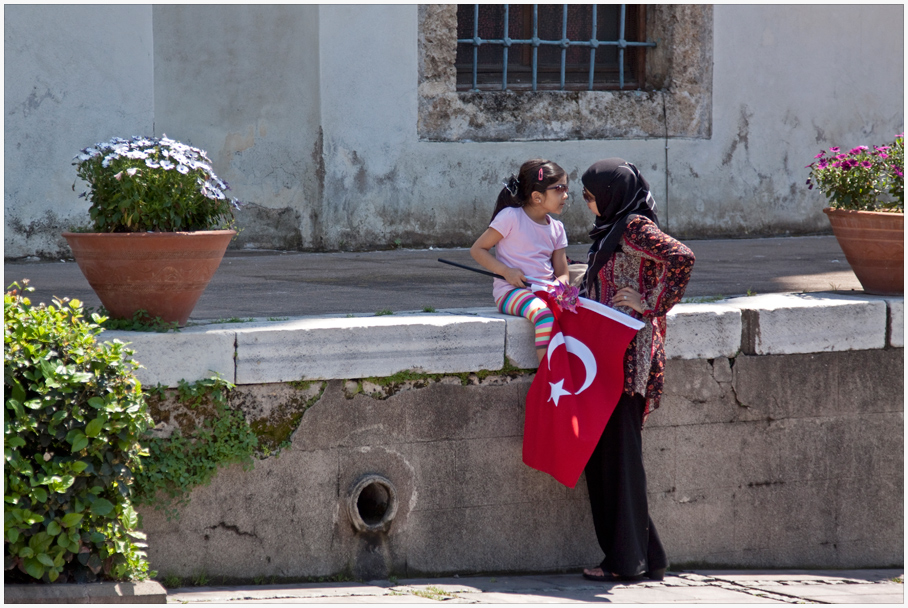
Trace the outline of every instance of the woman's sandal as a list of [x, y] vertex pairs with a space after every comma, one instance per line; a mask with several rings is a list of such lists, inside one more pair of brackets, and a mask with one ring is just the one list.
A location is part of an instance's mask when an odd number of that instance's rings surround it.
[[600, 575], [588, 573], [584, 570], [583, 575], [585, 579], [598, 582], [623, 582], [638, 581], [642, 579], [642, 576], [623, 576], [604, 572]]
[[647, 571], [643, 575], [633, 576], [623, 576], [605, 572], [601, 575], [591, 574], [584, 571], [583, 576], [585, 579], [599, 582], [625, 582], [638, 581], [645, 577], [654, 581], [660, 581], [664, 579], [665, 567], [651, 571]]
[[645, 572], [644, 575], [647, 578], [654, 581], [662, 581], [666, 572], [666, 568], [662, 568]]

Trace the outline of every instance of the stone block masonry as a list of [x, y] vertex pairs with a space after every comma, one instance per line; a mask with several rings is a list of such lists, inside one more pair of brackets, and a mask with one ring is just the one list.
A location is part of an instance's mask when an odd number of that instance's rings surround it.
[[[325, 387], [321, 396], [306, 412], [281, 455], [258, 460], [250, 471], [237, 466], [222, 470], [210, 485], [195, 490], [179, 518], [168, 521], [160, 511], [142, 510], [152, 566], [163, 574], [205, 571], [209, 576], [238, 581], [263, 577], [289, 580], [345, 573], [366, 580], [377, 577], [506, 572], [559, 572], [589, 566], [602, 558], [595, 540], [583, 477], [573, 490], [521, 463], [525, 397], [533, 370], [497, 372], [507, 359], [524, 361], [533, 340], [525, 322], [482, 309], [470, 311], [211, 326], [183, 334], [232, 333], [238, 356], [244, 340], [281, 326], [283, 344], [266, 335], [271, 350], [301, 358], [307, 351], [292, 344], [294, 334], [319, 328], [326, 333], [349, 321], [376, 332], [376, 340], [395, 340], [405, 354], [397, 365], [388, 347], [382, 357], [364, 347], [364, 366], [380, 360], [388, 376], [423, 356], [440, 372], [388, 383], [338, 373], [333, 379], [318, 371], [318, 357], [292, 371]], [[669, 317], [666, 389], [662, 407], [651, 416], [643, 434], [651, 512], [674, 566], [773, 568], [856, 568], [896, 566], [902, 564], [903, 512], [903, 358], [900, 299], [831, 298], [828, 307], [811, 298], [811, 310], [837, 338], [824, 342], [817, 327], [808, 326], [812, 352], [797, 352], [804, 302], [794, 302], [786, 318], [779, 303], [754, 298], [677, 306]], [[229, 399], [252, 420], [282, 410], [280, 401], [308, 400], [313, 387], [286, 383], [293, 376], [281, 375], [283, 382], [239, 383]], [[309, 348], [325, 350], [329, 363], [346, 358], [347, 369], [357, 370], [355, 339], [338, 330], [337, 338], [327, 333]], [[163, 368], [142, 353], [168, 335], [144, 334], [133, 342], [150, 381]], [[350, 511], [355, 508], [366, 523], [379, 521], [393, 500], [397, 511], [384, 531], [357, 531]], [[350, 492], [366, 475], [377, 475], [393, 488], [393, 496], [380, 484], [369, 485], [351, 502]], [[759, 333], [761, 346], [778, 354], [748, 354], [748, 339]], [[870, 344], [853, 333], [866, 330], [875, 336]], [[472, 362], [461, 354], [473, 346], [478, 350]], [[788, 344], [776, 323], [786, 323]]]

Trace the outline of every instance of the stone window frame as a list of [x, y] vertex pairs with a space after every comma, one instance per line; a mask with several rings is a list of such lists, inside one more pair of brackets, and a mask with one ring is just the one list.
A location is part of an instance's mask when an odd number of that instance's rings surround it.
[[454, 142], [474, 141], [479, 142], [559, 140], [676, 138], [710, 139], [711, 135], [712, 105], [713, 9], [711, 5], [649, 5], [647, 9], [647, 39], [657, 42], [657, 48], [647, 49], [645, 89], [629, 91], [457, 91], [455, 66], [457, 30], [456, 5], [418, 5], [418, 136], [421, 141]]

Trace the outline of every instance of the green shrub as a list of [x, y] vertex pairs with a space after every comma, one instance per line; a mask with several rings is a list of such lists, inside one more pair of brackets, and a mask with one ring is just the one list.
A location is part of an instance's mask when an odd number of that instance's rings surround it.
[[5, 489], [5, 582], [42, 581], [140, 580], [149, 576], [145, 555], [136, 541], [145, 537], [136, 530], [139, 518], [130, 501], [133, 472], [140, 468], [140, 438], [150, 422], [140, 385], [132, 373], [137, 366], [122, 343], [98, 343], [95, 339], [100, 332], [100, 315], [92, 315], [93, 323], [84, 320], [80, 301], [54, 300], [53, 305], [32, 305], [15, 282], [4, 295]]
[[[208, 485], [220, 468], [239, 462], [247, 469], [252, 467], [258, 440], [241, 411], [229, 407], [227, 394], [236, 386], [217, 375], [192, 383], [181, 380], [176, 390], [158, 386], [147, 391], [148, 401], [156, 420], [162, 421], [166, 419], [176, 421], [177, 426], [169, 437], [146, 435], [142, 441], [148, 451], [148, 457], [144, 458], [143, 469], [137, 473], [135, 483], [135, 504], [148, 505], [164, 511], [168, 519], [179, 516], [179, 508], [189, 504], [191, 491], [196, 487]], [[173, 410], [165, 413], [164, 402], [175, 398]]]

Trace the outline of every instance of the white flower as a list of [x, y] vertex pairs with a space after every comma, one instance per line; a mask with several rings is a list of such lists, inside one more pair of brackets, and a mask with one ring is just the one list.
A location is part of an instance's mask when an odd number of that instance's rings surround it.
[[182, 174], [188, 174], [190, 170], [187, 166], [183, 164], [179, 164], [176, 168], [177, 171]]
[[128, 158], [133, 159], [147, 159], [148, 155], [144, 152], [140, 150], [131, 150], [124, 153], [123, 155]]
[[159, 164], [152, 159], [146, 159], [145, 164], [150, 168], [159, 168], [160, 166]]
[[169, 170], [174, 168], [174, 164], [168, 160], [164, 160], [160, 161], [160, 167], [166, 170]]
[[129, 176], [133, 176], [140, 171], [139, 170], [139, 169], [135, 167], [131, 167], [133, 168], [128, 168], [126, 171]]
[[116, 180], [120, 181], [122, 177], [122, 171], [119, 172], [113, 176]]

